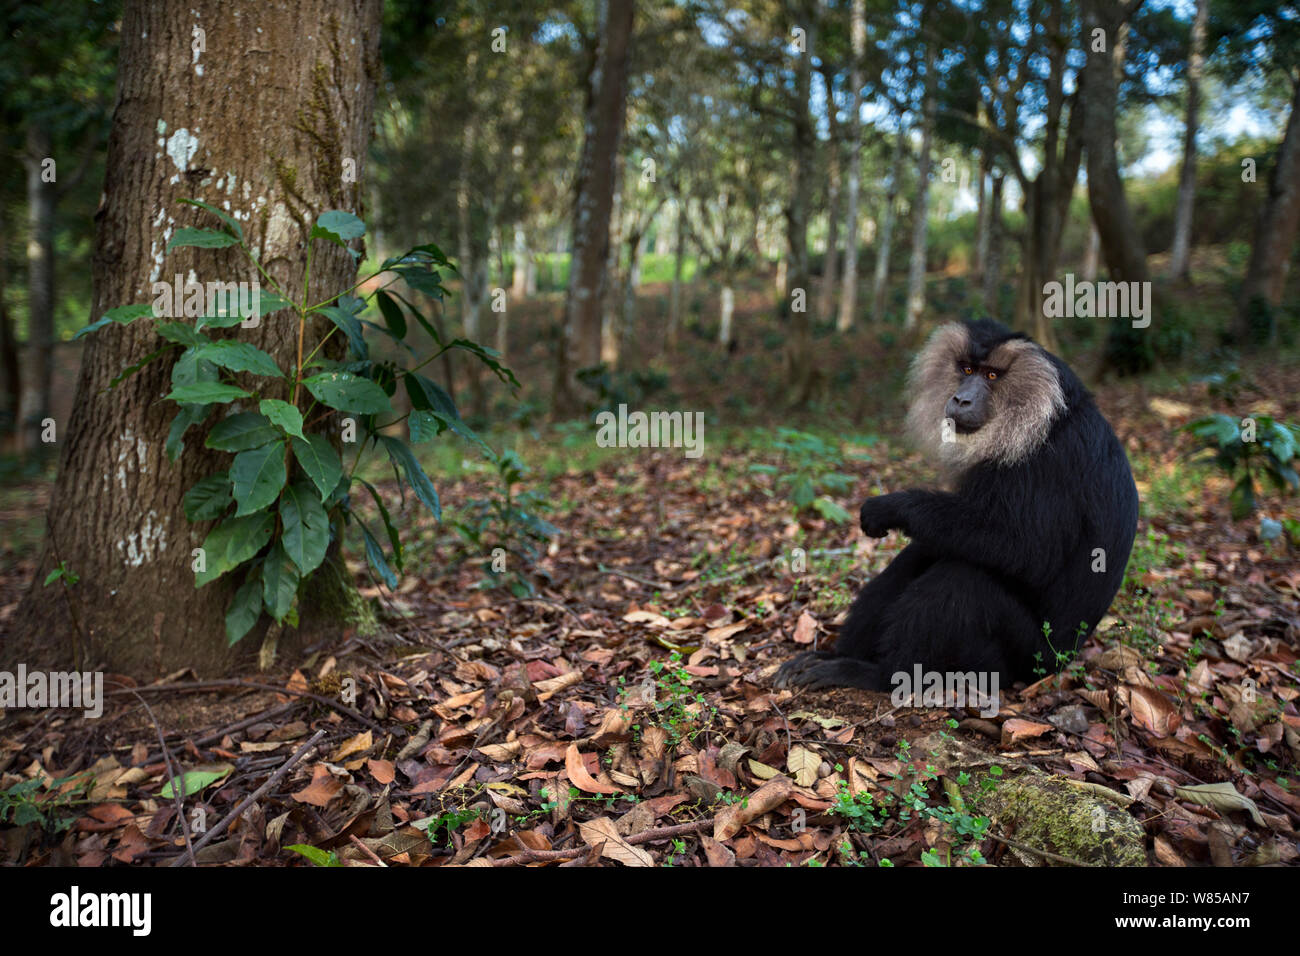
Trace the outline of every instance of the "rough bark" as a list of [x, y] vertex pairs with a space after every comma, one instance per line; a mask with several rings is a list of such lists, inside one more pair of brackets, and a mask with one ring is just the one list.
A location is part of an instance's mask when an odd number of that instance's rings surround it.
[[1244, 344], [1272, 341], [1277, 327], [1271, 312], [1281, 301], [1297, 229], [1300, 225], [1300, 84], [1297, 84], [1284, 136], [1275, 166], [1270, 175], [1268, 193], [1257, 220], [1253, 247], [1241, 293], [1234, 332], [1237, 341]]
[[888, 188], [881, 216], [881, 225], [877, 237], [877, 252], [873, 279], [872, 322], [878, 324], [883, 321], [894, 230], [897, 219], [897, 210], [903, 164], [906, 151], [907, 128], [900, 113]]
[[800, 22], [807, 23], [808, 48], [797, 55], [792, 107], [793, 114], [792, 185], [790, 199], [786, 209], [788, 257], [788, 293], [783, 299], [783, 308], [790, 320], [786, 354], [787, 378], [793, 402], [800, 405], [810, 398], [816, 376], [812, 347], [813, 303], [810, 288], [810, 272], [807, 243], [816, 137], [810, 106], [811, 82], [811, 62], [816, 46], [815, 17], [806, 10]]
[[1182, 280], [1190, 279], [1190, 259], [1196, 174], [1196, 139], [1199, 128], [1200, 85], [1204, 67], [1204, 47], [1208, 18], [1208, 0], [1198, 0], [1191, 29], [1186, 73], [1187, 83], [1187, 100], [1183, 156], [1176, 208], [1173, 240], [1168, 273], [1171, 278]]
[[607, 278], [610, 218], [624, 122], [629, 50], [633, 24], [633, 0], [601, 0], [601, 28], [590, 79], [584, 121], [584, 142], [576, 179], [570, 280], [566, 299], [564, 329], [557, 353], [554, 406], [557, 417], [575, 414], [580, 410], [575, 372], [599, 364], [601, 351], [601, 310]]
[[904, 328], [910, 330], [918, 328], [925, 305], [926, 242], [928, 231], [929, 178], [932, 164], [931, 150], [935, 120], [935, 61], [934, 42], [929, 42], [926, 48], [926, 69], [921, 146], [917, 161], [918, 178], [912, 212], [912, 236], [908, 278], [906, 310]]
[[[1110, 281], [1149, 282], [1149, 274], [1144, 247], [1120, 178], [1116, 146], [1116, 117], [1118, 106], [1118, 76], [1123, 54], [1122, 34], [1129, 8], [1117, 0], [1085, 0], [1082, 6], [1087, 57], [1084, 72], [1084, 106], [1083, 133], [1087, 146], [1088, 191], [1091, 214], [1101, 240], [1102, 253]], [[1151, 346], [1144, 330], [1133, 329], [1130, 317], [1115, 317], [1110, 323], [1104, 357], [1105, 368], [1123, 373], [1140, 371], [1151, 364]], [[1105, 50], [1094, 51], [1092, 33], [1098, 26], [1105, 32]]]
[[850, 329], [856, 320], [858, 275], [857, 270], [857, 258], [859, 241], [858, 208], [860, 187], [862, 135], [861, 111], [862, 59], [865, 54], [866, 33], [864, 0], [853, 0], [851, 11], [851, 44], [853, 60], [850, 76], [851, 93], [850, 106], [850, 144], [845, 225], [845, 259], [840, 306], [837, 326], [842, 332]]
[[48, 130], [34, 122], [28, 127], [25, 157], [29, 235], [27, 246], [28, 298], [28, 342], [26, 368], [19, 414], [21, 448], [26, 452], [40, 447], [41, 422], [50, 414], [50, 392], [53, 368], [54, 327], [54, 227], [58, 188], [56, 182], [47, 181], [45, 162], [52, 154], [53, 148]]
[[[259, 277], [232, 249], [181, 249], [162, 257], [166, 239], [182, 226], [213, 227], [212, 218], [178, 200], [197, 197], [237, 215], [264, 268], [296, 298], [300, 295], [308, 232], [319, 213], [331, 208], [358, 210], [379, 61], [380, 4], [375, 0], [280, 0], [198, 0], [182, 5], [129, 0], [123, 13], [117, 96], [93, 254], [92, 319], [114, 306], [151, 301], [151, 283], [194, 272], [198, 281], [252, 281]], [[196, 590], [190, 561], [211, 526], [187, 522], [181, 496], [198, 479], [225, 465], [228, 456], [202, 449], [205, 428], [190, 430], [178, 463], [167, 462], [163, 446], [176, 407], [158, 400], [169, 388], [170, 364], [158, 361], [108, 393], [108, 381], [161, 344], [150, 321], [140, 320], [129, 326], [110, 325], [89, 337], [79, 373], [73, 414], [60, 435], [61, 466], [52, 494], [46, 547], [30, 589], [15, 615], [15, 631], [0, 643], [0, 660], [61, 664], [74, 660], [147, 679], [189, 665], [205, 676], [229, 671], [257, 649], [256, 631], [233, 649], [226, 647], [223, 619], [233, 587], [226, 577]], [[297, 324], [284, 312], [264, 318], [256, 328], [230, 330], [290, 366], [297, 348]], [[347, 251], [318, 242], [313, 257], [311, 295], [322, 299], [348, 285], [356, 270]], [[280, 649], [342, 629], [344, 621], [320, 616], [317, 600], [303, 597], [301, 630], [280, 638]], [[81, 578], [66, 594], [41, 582], [60, 559]], [[196, 62], [191, 55], [194, 26], [206, 26], [206, 50]], [[308, 328], [308, 348], [324, 335], [327, 319]], [[69, 606], [81, 623], [75, 632]]]
[[991, 185], [988, 203], [988, 241], [982, 276], [982, 299], [985, 311], [989, 316], [1001, 319], [998, 299], [1001, 285], [1001, 267], [1004, 231], [1003, 218], [1003, 195], [1004, 175], [999, 171], [995, 171], [991, 178]]

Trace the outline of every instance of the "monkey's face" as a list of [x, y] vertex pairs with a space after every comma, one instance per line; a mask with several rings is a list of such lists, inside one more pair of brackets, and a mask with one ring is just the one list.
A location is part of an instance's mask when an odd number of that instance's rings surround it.
[[959, 384], [945, 406], [945, 417], [952, 419], [959, 434], [970, 434], [976, 432], [987, 423], [994, 405], [993, 391], [999, 378], [1005, 370], [998, 369], [985, 365], [977, 365], [972, 361], [964, 360], [958, 363]]
[[1047, 438], [1053, 422], [1065, 406], [1058, 374], [1050, 356], [1034, 343], [991, 321], [954, 323], [939, 327], [911, 366], [908, 429], [917, 445], [929, 452], [950, 479], [981, 461], [1011, 465], [1035, 451]]

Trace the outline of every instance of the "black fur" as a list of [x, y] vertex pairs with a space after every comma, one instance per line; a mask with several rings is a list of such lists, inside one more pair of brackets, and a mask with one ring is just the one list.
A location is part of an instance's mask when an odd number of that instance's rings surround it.
[[[890, 690], [893, 675], [920, 664], [925, 671], [999, 673], [1002, 686], [1036, 679], [1036, 670], [1057, 670], [1056, 652], [1073, 652], [1106, 612], [1121, 584], [1137, 526], [1138, 496], [1123, 447], [1076, 375], [1058, 358], [1048, 355], [1058, 372], [1066, 404], [1042, 446], [1014, 465], [979, 463], [960, 476], [955, 492], [908, 490], [869, 499], [860, 510], [863, 531], [875, 537], [897, 528], [912, 541], [858, 596], [832, 653], [809, 653], [786, 663], [776, 677], [779, 686], [849, 686], [875, 690]], [[967, 323], [977, 359], [1014, 334], [994, 321]], [[1092, 571], [1096, 548], [1104, 549], [1106, 571]]]

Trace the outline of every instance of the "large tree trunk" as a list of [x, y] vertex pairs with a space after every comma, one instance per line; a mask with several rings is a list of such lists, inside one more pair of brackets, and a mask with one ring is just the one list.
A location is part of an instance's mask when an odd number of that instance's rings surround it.
[[838, 265], [840, 186], [841, 176], [838, 134], [833, 117], [835, 107], [831, 106], [831, 134], [828, 146], [827, 223], [827, 237], [823, 265], [818, 314], [824, 316], [832, 315], [834, 301], [834, 288], [837, 282]]
[[[93, 254], [92, 319], [114, 306], [151, 301], [151, 283], [193, 273], [198, 281], [255, 281], [259, 275], [234, 249], [180, 249], [163, 258], [164, 242], [183, 226], [214, 227], [211, 217], [178, 201], [189, 196], [204, 200], [237, 216], [262, 266], [295, 298], [301, 297], [309, 230], [320, 213], [331, 208], [358, 210], [371, 124], [371, 104], [379, 67], [380, 4], [375, 0], [284, 0], [275, 4], [246, 0], [197, 0], [181, 5], [129, 0], [123, 15], [116, 104]], [[49, 510], [47, 545], [31, 587], [17, 612], [15, 631], [0, 646], [0, 659], [57, 664], [76, 661], [146, 678], [191, 666], [204, 676], [228, 671], [256, 648], [257, 630], [234, 649], [227, 648], [223, 617], [234, 587], [228, 576], [196, 590], [191, 563], [210, 526], [186, 521], [181, 496], [198, 480], [226, 464], [228, 456], [202, 449], [206, 429], [191, 430], [177, 464], [167, 461], [163, 447], [176, 407], [158, 400], [169, 389], [170, 363], [156, 362], [108, 393], [109, 380], [161, 344], [150, 320], [109, 326], [88, 337], [70, 421], [60, 431], [61, 463]], [[282, 311], [233, 334], [267, 351], [286, 369], [295, 361], [298, 325]], [[318, 301], [348, 286], [356, 271], [349, 252], [319, 241], [314, 245], [311, 298]], [[280, 647], [341, 631], [344, 621], [321, 616], [316, 595], [303, 594], [301, 630], [280, 639]], [[81, 579], [64, 595], [57, 586], [42, 587], [45, 575], [61, 560]], [[195, 23], [209, 26], [198, 69], [189, 52]], [[322, 339], [329, 321], [321, 319], [308, 328], [308, 348]]]
[[1204, 59], [1203, 51], [1208, 17], [1208, 0], [1198, 0], [1191, 30], [1187, 68], [1187, 102], [1183, 157], [1177, 200], [1173, 241], [1168, 274], [1172, 279], [1185, 280], [1190, 278], [1190, 258], [1196, 173], [1196, 139], [1199, 127], [1200, 88]]
[[898, 128], [888, 187], [881, 218], [881, 225], [876, 239], [877, 252], [873, 279], [872, 322], [878, 324], [883, 321], [894, 230], [897, 218], [898, 199], [901, 189], [901, 179], [906, 147], [907, 129], [900, 111], [898, 119]]
[[618, 367], [620, 356], [620, 316], [622, 291], [627, 279], [620, 269], [625, 224], [623, 190], [624, 167], [621, 162], [616, 166], [614, 191], [610, 217], [610, 230], [606, 268], [606, 279], [601, 310], [601, 348], [600, 359], [610, 370]]
[[557, 418], [580, 412], [576, 371], [599, 364], [601, 353], [601, 310], [605, 292], [610, 220], [624, 122], [628, 64], [634, 5], [632, 0], [600, 0], [601, 21], [600, 35], [590, 79], [584, 122], [584, 143], [576, 179], [571, 266], [562, 337], [557, 352], [554, 409]]
[[926, 70], [921, 147], [917, 162], [918, 179], [912, 211], [912, 237], [908, 278], [906, 310], [904, 328], [910, 330], [917, 328], [925, 306], [926, 243], [928, 228], [929, 179], [931, 168], [931, 149], [935, 119], [935, 62], [934, 41], [929, 41], [926, 50]]
[[1275, 166], [1270, 175], [1269, 191], [1259, 214], [1251, 256], [1241, 292], [1234, 336], [1242, 344], [1272, 341], [1277, 326], [1271, 312], [1280, 303], [1300, 219], [1300, 85], [1297, 85], [1286, 129]]
[[53, 366], [54, 331], [54, 222], [58, 196], [56, 183], [47, 179], [48, 171], [44, 163], [52, 157], [53, 149], [48, 129], [36, 123], [29, 123], [25, 155], [29, 234], [27, 246], [28, 293], [28, 354], [19, 414], [20, 446], [26, 452], [40, 447], [41, 422], [50, 415], [50, 395]]
[[858, 208], [860, 186], [862, 134], [861, 114], [861, 62], [866, 50], [865, 0], [853, 0], [851, 11], [851, 43], [853, 62], [850, 74], [851, 94], [849, 173], [847, 192], [847, 206], [845, 232], [845, 261], [837, 326], [842, 332], [850, 329], [856, 320], [858, 275], [857, 270], [857, 257], [859, 241]]
[[[1084, 35], [1087, 52], [1083, 91], [1084, 113], [1084, 137], [1086, 142], [1089, 202], [1093, 219], [1098, 231], [1110, 281], [1149, 282], [1149, 273], [1141, 237], [1125, 195], [1116, 152], [1117, 76], [1123, 53], [1122, 34], [1126, 6], [1118, 0], [1086, 0], [1083, 4]], [[1139, 371], [1150, 364], [1150, 347], [1141, 330], [1132, 328], [1131, 317], [1116, 317], [1111, 320], [1105, 353], [1106, 367], [1125, 372]], [[1105, 50], [1094, 50], [1093, 31], [1099, 27], [1104, 31]]]
[[988, 181], [991, 168], [991, 153], [987, 147], [981, 148], [976, 183], [977, 205], [976, 232], [971, 273], [973, 279], [982, 284], [983, 271], [988, 258], [989, 226]]
[[8, 225], [4, 209], [0, 204], [0, 362], [3, 366], [5, 389], [5, 400], [1, 408], [11, 416], [16, 432], [20, 426], [21, 384], [22, 379], [16, 338], [11, 318], [6, 306], [8, 287]]

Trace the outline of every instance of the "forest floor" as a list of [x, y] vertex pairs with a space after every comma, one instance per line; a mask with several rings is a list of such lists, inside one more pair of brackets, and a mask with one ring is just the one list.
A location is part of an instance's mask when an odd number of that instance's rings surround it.
[[[1300, 863], [1300, 565], [1284, 540], [1260, 541], [1257, 520], [1227, 520], [1228, 480], [1188, 466], [1179, 424], [1214, 407], [1203, 386], [1162, 393], [1140, 383], [1105, 387], [1097, 396], [1131, 454], [1144, 508], [1125, 586], [1105, 622], [1061, 674], [1002, 692], [996, 715], [956, 706], [903, 707], [885, 693], [776, 691], [769, 680], [780, 661], [832, 637], [855, 590], [903, 546], [902, 539], [865, 540], [852, 517], [865, 496], [927, 480], [923, 463], [890, 438], [741, 430], [710, 438], [707, 456], [691, 461], [678, 450], [591, 450], [590, 433], [551, 431], [534, 440], [554, 453], [521, 487], [536, 489], [557, 532], [528, 562], [481, 586], [495, 544], [523, 553], [518, 527], [478, 526], [469, 505], [441, 526], [398, 519], [412, 533], [401, 586], [391, 593], [354, 565], [381, 614], [381, 627], [262, 674], [256, 686], [210, 686], [187, 674], [109, 697], [103, 718], [12, 710], [0, 723], [0, 861], [9, 864], [152, 864], [189, 855], [168, 780], [185, 768], [186, 823], [199, 862], [236, 864], [539, 865], [784, 865], [1291, 864]], [[31, 578], [46, 485], [31, 481], [6, 488], [0, 507], [9, 536], [0, 583], [0, 628]], [[1300, 371], [1259, 370], [1256, 412], [1299, 418]], [[466, 464], [439, 488], [448, 503], [498, 500], [489, 471]], [[1298, 517], [1295, 499], [1262, 499], [1273, 518]], [[224, 819], [260, 789], [248, 813]], [[816, 503], [796, 510], [802, 487]]]

